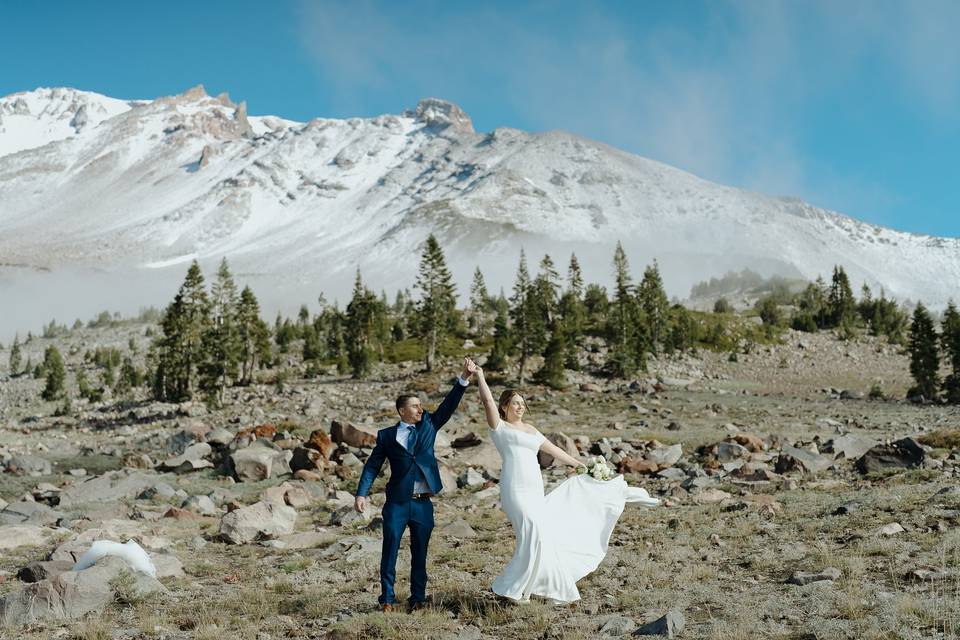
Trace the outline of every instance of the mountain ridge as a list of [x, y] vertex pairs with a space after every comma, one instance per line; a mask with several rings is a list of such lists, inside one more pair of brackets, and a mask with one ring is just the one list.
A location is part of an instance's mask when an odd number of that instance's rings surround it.
[[[303, 124], [274, 116], [248, 116], [244, 102], [234, 103], [226, 94], [211, 98], [200, 85], [178, 95], [151, 100], [120, 100], [69, 89], [41, 89], [0, 99], [0, 261], [49, 267], [170, 272], [168, 284], [156, 292], [159, 304], [182, 275], [180, 265], [196, 258], [209, 269], [225, 255], [238, 271], [284, 285], [276, 296], [322, 290], [346, 296], [358, 266], [375, 289], [413, 287], [422, 240], [436, 232], [462, 290], [479, 263], [492, 289], [511, 287], [521, 245], [532, 263], [548, 252], [561, 267], [575, 250], [589, 280], [609, 283], [613, 245], [623, 242], [635, 273], [657, 258], [669, 292], [683, 298], [692, 283], [741, 268], [812, 279], [842, 263], [854, 281], [884, 287], [889, 295], [944, 306], [960, 273], [960, 240], [895, 231], [813, 206], [798, 199], [765, 195], [713, 183], [662, 163], [563, 131], [531, 133], [503, 127], [486, 133], [474, 131], [469, 116], [455, 104], [435, 98], [423, 99], [416, 109], [368, 118], [315, 118]], [[83, 107], [86, 122], [71, 124]], [[21, 128], [34, 136], [32, 148]]]

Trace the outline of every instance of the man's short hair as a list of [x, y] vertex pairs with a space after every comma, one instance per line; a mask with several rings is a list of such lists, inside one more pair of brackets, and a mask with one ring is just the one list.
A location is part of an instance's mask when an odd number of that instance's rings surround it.
[[396, 402], [396, 408], [398, 411], [406, 405], [409, 399], [418, 398], [417, 394], [402, 394], [397, 397]]

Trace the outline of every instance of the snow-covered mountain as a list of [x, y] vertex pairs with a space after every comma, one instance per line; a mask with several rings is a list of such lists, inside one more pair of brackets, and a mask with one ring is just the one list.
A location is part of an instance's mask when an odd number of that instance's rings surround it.
[[[42, 305], [39, 290], [57, 274], [73, 274], [58, 282], [94, 309], [121, 309], [167, 302], [192, 258], [199, 258], [209, 274], [223, 255], [270, 307], [292, 307], [321, 293], [345, 299], [358, 266], [375, 290], [413, 286], [422, 243], [429, 232], [439, 236], [463, 294], [479, 264], [493, 290], [510, 288], [522, 246], [534, 271], [542, 253], [549, 252], [563, 273], [571, 251], [576, 251], [588, 280], [609, 283], [614, 243], [621, 241], [638, 276], [647, 262], [658, 259], [670, 294], [685, 297], [692, 283], [739, 268], [813, 278], [842, 263], [854, 281], [884, 286], [889, 294], [941, 305], [952, 295], [960, 272], [960, 240], [907, 234], [865, 223], [791, 199], [773, 197], [711, 183], [674, 168], [563, 132], [530, 133], [504, 128], [477, 134], [465, 112], [449, 102], [430, 98], [403, 114], [341, 120], [319, 118], [306, 123], [247, 115], [245, 105], [196, 87], [182, 94], [149, 101], [125, 101], [70, 89], [41, 89], [0, 98], [0, 290]], [[57, 317], [86, 315], [68, 305]]]

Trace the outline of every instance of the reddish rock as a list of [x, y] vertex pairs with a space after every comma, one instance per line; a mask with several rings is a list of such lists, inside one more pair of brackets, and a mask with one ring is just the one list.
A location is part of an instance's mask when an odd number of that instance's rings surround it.
[[727, 438], [728, 441], [734, 442], [746, 448], [752, 452], [761, 452], [765, 449], [763, 440], [757, 436], [745, 433], [736, 433]]
[[648, 459], [631, 456], [627, 456], [618, 464], [618, 471], [621, 473], [645, 473], [650, 474], [655, 473], [660, 470], [660, 465], [656, 462]]
[[163, 516], [165, 518], [172, 518], [180, 520], [203, 520], [204, 517], [190, 510], [177, 507], [172, 507], [166, 511]]
[[308, 471], [323, 470], [326, 464], [322, 453], [316, 449], [304, 447], [299, 447], [293, 450], [293, 455], [290, 461], [290, 468], [295, 473], [303, 470]]
[[303, 446], [320, 452], [324, 460], [329, 460], [330, 455], [334, 448], [333, 440], [324, 430], [318, 429], [312, 432]]
[[319, 473], [305, 469], [301, 469], [294, 472], [293, 477], [298, 480], [305, 481], [310, 481], [319, 482], [323, 480], [323, 476]]
[[376, 442], [376, 432], [365, 428], [359, 427], [350, 423], [344, 424], [334, 421], [331, 426], [331, 437], [333, 442], [338, 443], [343, 443], [353, 447], [362, 448], [371, 448], [375, 446]]

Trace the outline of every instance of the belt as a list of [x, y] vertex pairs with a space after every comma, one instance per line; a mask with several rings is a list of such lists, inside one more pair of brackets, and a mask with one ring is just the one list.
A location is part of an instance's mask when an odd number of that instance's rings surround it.
[[412, 499], [416, 500], [421, 499], [428, 498], [434, 494], [427, 492], [425, 493], [413, 493], [412, 495]]

